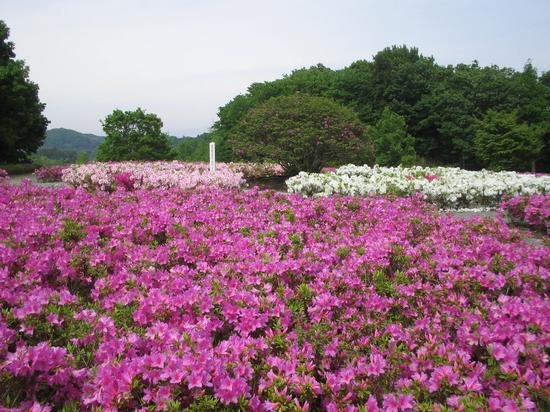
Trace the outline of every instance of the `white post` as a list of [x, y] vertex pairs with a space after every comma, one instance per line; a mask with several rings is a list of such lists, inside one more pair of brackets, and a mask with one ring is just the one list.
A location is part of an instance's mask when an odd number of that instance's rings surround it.
[[216, 168], [215, 153], [215, 143], [213, 142], [212, 141], [209, 145], [209, 162], [210, 160], [209, 168], [210, 172], [215, 172]]

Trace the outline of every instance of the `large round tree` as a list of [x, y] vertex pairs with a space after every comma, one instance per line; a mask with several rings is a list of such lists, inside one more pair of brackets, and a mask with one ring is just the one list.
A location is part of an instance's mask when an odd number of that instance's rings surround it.
[[45, 137], [47, 126], [49, 122], [42, 113], [45, 107], [40, 101], [38, 95], [38, 86], [29, 80], [29, 70], [24, 61], [15, 59], [14, 46], [13, 42], [8, 41], [9, 29], [4, 22], [0, 20], [0, 162], [16, 162], [27, 161], [30, 154], [35, 152], [41, 145]]
[[272, 161], [280, 164], [289, 175], [302, 171], [317, 172], [324, 166], [343, 164], [349, 162], [370, 162], [372, 158], [372, 149], [366, 138], [366, 128], [358, 118], [355, 112], [328, 98], [311, 96], [299, 93], [291, 95], [275, 97], [248, 111], [233, 129], [229, 140], [237, 157], [247, 160], [258, 161]]
[[147, 160], [160, 160], [169, 159], [172, 157], [168, 136], [161, 131], [163, 124], [161, 119], [155, 113], [147, 113], [140, 108], [133, 111], [124, 111], [116, 109], [109, 115], [105, 119], [102, 123], [106, 138], [98, 149], [97, 160], [104, 161]]

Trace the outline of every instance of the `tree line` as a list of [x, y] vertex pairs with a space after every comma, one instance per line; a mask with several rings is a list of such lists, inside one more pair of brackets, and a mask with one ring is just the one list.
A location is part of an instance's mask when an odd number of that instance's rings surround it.
[[[386, 149], [398, 147], [405, 161], [457, 166], [470, 169], [482, 168], [528, 170], [535, 163], [538, 170], [548, 170], [550, 163], [550, 72], [539, 74], [530, 62], [526, 63], [522, 71], [495, 66], [482, 67], [477, 63], [443, 66], [436, 63], [433, 58], [424, 56], [415, 47], [391, 46], [377, 53], [371, 61], [360, 60], [341, 70], [333, 70], [322, 65], [296, 70], [289, 75], [273, 81], [252, 84], [245, 94], [239, 95], [218, 110], [218, 119], [213, 127], [213, 138], [226, 145], [231, 143], [234, 135], [240, 131], [240, 123], [247, 113], [275, 97], [292, 95], [299, 93], [330, 99], [354, 111], [367, 128], [367, 139], [378, 148], [378, 161], [382, 163], [395, 163], [402, 160], [399, 155]], [[229, 159], [240, 158], [239, 154], [230, 149], [222, 152]]]
[[[217, 142], [217, 158], [222, 161], [275, 161], [283, 164], [289, 173], [301, 170], [315, 171], [322, 167], [350, 162], [387, 165], [406, 164], [452, 165], [470, 169], [488, 168], [495, 169], [550, 171], [550, 71], [540, 74], [529, 61], [521, 71], [493, 66], [482, 67], [477, 63], [442, 66], [431, 57], [423, 56], [415, 47], [393, 46], [380, 51], [370, 60], [359, 60], [342, 69], [334, 70], [322, 65], [299, 69], [277, 80], [250, 84], [246, 93], [238, 95], [218, 110], [218, 118], [209, 132], [194, 138], [182, 138], [174, 149], [174, 138], [162, 132], [162, 119], [141, 109], [133, 111], [115, 110], [101, 122], [106, 136], [97, 153], [98, 160], [153, 160], [157, 159], [206, 160], [209, 140]], [[22, 60], [15, 59], [14, 46], [8, 39], [10, 29], [0, 20], [0, 162], [19, 162], [27, 160], [43, 143], [48, 121], [43, 114], [44, 106], [38, 99], [38, 86], [28, 79], [28, 69]]]

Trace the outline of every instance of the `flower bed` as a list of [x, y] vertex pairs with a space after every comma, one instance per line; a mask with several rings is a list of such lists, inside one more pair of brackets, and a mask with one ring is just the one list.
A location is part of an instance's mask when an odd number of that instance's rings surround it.
[[422, 192], [428, 200], [442, 207], [452, 208], [490, 206], [497, 207], [503, 195], [526, 195], [550, 192], [550, 176], [537, 176], [512, 172], [468, 171], [457, 168], [440, 167], [436, 168], [414, 167], [410, 168], [398, 167], [391, 168], [347, 165], [341, 167], [333, 173], [302, 173], [287, 180], [288, 191], [308, 195], [328, 195], [336, 193], [345, 195], [392, 194], [402, 196]]
[[500, 206], [503, 211], [507, 213], [510, 218], [515, 222], [520, 224], [529, 226], [534, 229], [549, 233], [550, 233], [550, 195], [533, 195], [529, 196], [517, 196], [503, 200]]
[[44, 166], [34, 171], [34, 174], [39, 182], [62, 182], [63, 172], [67, 167], [66, 165], [56, 165], [54, 166]]
[[26, 184], [0, 187], [0, 404], [21, 409], [36, 407], [115, 410], [177, 409], [202, 410], [299, 410], [358, 411], [361, 405], [369, 410], [433, 410], [444, 407], [471, 410], [541, 410], [548, 405], [550, 316], [548, 248], [530, 246], [502, 221], [456, 220], [449, 214], [440, 214], [416, 196], [405, 198], [305, 197], [271, 192], [212, 189], [191, 191], [164, 189], [91, 193], [79, 188], [45, 188]]
[[63, 181], [76, 187], [80, 186], [90, 190], [101, 190], [112, 191], [121, 186], [130, 189], [140, 189], [167, 188], [176, 187], [182, 189], [193, 189], [206, 186], [235, 187], [241, 186], [244, 182], [242, 173], [233, 171], [225, 163], [218, 163], [214, 173], [209, 172], [207, 163], [197, 162], [193, 163], [187, 162], [172, 161], [170, 162], [119, 162], [95, 163], [80, 165], [72, 165], [63, 171]]

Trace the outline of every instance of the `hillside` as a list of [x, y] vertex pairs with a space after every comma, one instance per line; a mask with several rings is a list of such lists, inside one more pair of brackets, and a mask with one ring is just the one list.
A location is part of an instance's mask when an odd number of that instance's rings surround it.
[[78, 132], [74, 130], [62, 128], [55, 128], [47, 131], [45, 141], [40, 149], [49, 149], [54, 148], [62, 150], [68, 150], [81, 151], [95, 153], [100, 144], [104, 140], [104, 136], [100, 136], [92, 134], [86, 134]]
[[[37, 155], [53, 160], [70, 163], [77, 161], [79, 157], [89, 161], [95, 158], [98, 148], [105, 138], [104, 136], [82, 133], [71, 129], [61, 128], [55, 128], [47, 131], [43, 145], [37, 151]], [[175, 149], [183, 140], [191, 138], [184, 137], [180, 138], [173, 136], [167, 136], [170, 144]]]
[[83, 155], [88, 158], [94, 158], [98, 148], [104, 139], [104, 136], [100, 136], [92, 134], [86, 134], [78, 132], [74, 130], [62, 128], [49, 129], [46, 133], [46, 138], [42, 146], [38, 149], [37, 154], [52, 159], [64, 160], [71, 162], [75, 161], [79, 155]]

